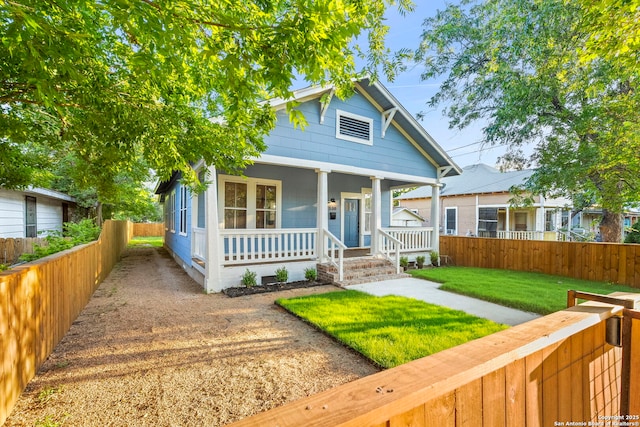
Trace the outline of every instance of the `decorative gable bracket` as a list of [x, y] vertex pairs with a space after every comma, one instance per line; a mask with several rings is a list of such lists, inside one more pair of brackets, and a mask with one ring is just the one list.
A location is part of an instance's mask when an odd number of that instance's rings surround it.
[[384, 138], [386, 133], [387, 128], [388, 128], [392, 121], [394, 116], [398, 109], [397, 107], [394, 107], [382, 112], [381, 115], [382, 120], [381, 137]]
[[445, 166], [447, 167], [442, 167], [438, 168], [438, 179], [444, 178], [453, 168], [452, 166]]
[[323, 124], [326, 112], [327, 111], [333, 96], [336, 90], [332, 88], [330, 92], [324, 94], [320, 99], [320, 124]]

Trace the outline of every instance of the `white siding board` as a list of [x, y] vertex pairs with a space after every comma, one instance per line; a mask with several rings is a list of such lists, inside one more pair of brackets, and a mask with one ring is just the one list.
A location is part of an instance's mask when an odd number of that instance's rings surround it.
[[54, 230], [62, 233], [62, 202], [42, 197], [37, 197], [37, 224], [38, 236], [45, 235], [50, 231]]
[[0, 238], [20, 238], [24, 237], [24, 217], [25, 201], [24, 196], [21, 192], [9, 191], [0, 189]]

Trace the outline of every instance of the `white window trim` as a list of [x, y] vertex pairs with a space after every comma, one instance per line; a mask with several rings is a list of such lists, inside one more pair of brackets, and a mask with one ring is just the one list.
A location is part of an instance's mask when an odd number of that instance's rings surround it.
[[[336, 125], [335, 134], [337, 139], [347, 140], [348, 141], [368, 145], [373, 145], [373, 119], [368, 117], [362, 116], [344, 111], [342, 110], [336, 109]], [[347, 117], [369, 123], [369, 140], [363, 139], [341, 134], [340, 131], [340, 117]]]
[[455, 211], [455, 225], [454, 232], [450, 235], [458, 235], [458, 207], [445, 207], [444, 212], [445, 213], [444, 222], [445, 234], [449, 236], [447, 225], [447, 211], [451, 210]]
[[[187, 187], [181, 184], [180, 191], [180, 204], [178, 213], [179, 231], [179, 235], [183, 236], [187, 236], [188, 232], [187, 223], [188, 225], [188, 217], [187, 219], [188, 209], [187, 205], [190, 199], [189, 194]], [[184, 222], [182, 221], [184, 216]]]
[[282, 218], [282, 182], [278, 180], [265, 179], [259, 178], [245, 178], [236, 176], [224, 175], [218, 175], [218, 197], [219, 229], [225, 229], [224, 224], [224, 197], [225, 183], [229, 182], [242, 183], [247, 185], [247, 229], [256, 229], [256, 185], [268, 185], [276, 187], [276, 229], [282, 228], [281, 224]]

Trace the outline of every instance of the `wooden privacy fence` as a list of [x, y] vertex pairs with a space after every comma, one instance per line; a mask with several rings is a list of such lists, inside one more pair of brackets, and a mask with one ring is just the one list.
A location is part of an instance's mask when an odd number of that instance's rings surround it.
[[14, 268], [0, 274], [0, 425], [3, 424], [28, 381], [32, 379], [41, 365], [68, 330], [102, 280], [107, 276], [132, 237], [133, 228], [130, 223], [122, 221], [106, 221], [98, 241], [73, 248]]
[[[442, 427], [465, 426], [491, 427], [514, 426], [532, 427], [564, 425], [571, 421], [580, 425], [606, 425], [606, 420], [621, 421], [619, 409], [621, 401], [621, 349], [605, 343], [605, 319], [622, 313], [623, 307], [591, 303], [585, 303], [409, 363], [349, 383], [237, 422], [233, 427], [256, 426], [351, 426], [355, 427], [434, 426]], [[640, 414], [640, 317], [633, 326], [632, 377], [629, 412], [633, 416]], [[640, 294], [623, 296], [639, 302]], [[631, 422], [640, 422], [636, 417]]]
[[164, 223], [133, 223], [133, 237], [156, 237], [163, 236], [165, 231], [164, 227]]
[[537, 272], [589, 280], [623, 284], [640, 288], [640, 244], [627, 244], [578, 242], [534, 241], [450, 236], [440, 236], [440, 253], [449, 256], [455, 265]]
[[24, 253], [33, 253], [34, 244], [44, 245], [46, 241], [44, 238], [0, 238], [0, 264], [5, 264], [9, 265], [17, 263], [19, 261], [19, 257]]

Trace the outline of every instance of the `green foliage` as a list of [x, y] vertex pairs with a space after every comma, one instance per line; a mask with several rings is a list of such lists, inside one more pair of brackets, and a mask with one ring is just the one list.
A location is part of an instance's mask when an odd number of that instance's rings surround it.
[[421, 268], [425, 265], [424, 264], [426, 257], [423, 255], [419, 255], [417, 256], [416, 257], [416, 262], [419, 268]]
[[[275, 125], [275, 113], [263, 100], [277, 97], [290, 99], [292, 82], [300, 75], [313, 84], [336, 83], [338, 96], [345, 97], [352, 91], [352, 78], [366, 74], [375, 76], [381, 71], [393, 78], [399, 63], [390, 58], [383, 42], [388, 29], [384, 24], [384, 13], [389, 5], [396, 5], [402, 13], [413, 8], [409, 0], [284, 1], [212, 2], [185, 0], [181, 2], [61, 0], [57, 1], [19, 0], [3, 2], [0, 13], [0, 145], [0, 187], [26, 186], [46, 177], [42, 167], [69, 155], [80, 192], [94, 187], [99, 202], [115, 201], [120, 179], [133, 177], [139, 182], [139, 170], [155, 169], [160, 179], [167, 179], [174, 170], [182, 171], [184, 182], [195, 184], [198, 180], [189, 165], [203, 158], [207, 164], [232, 174], [241, 171], [265, 148], [263, 138]], [[290, 115], [296, 124], [304, 124], [299, 111], [289, 107]]]
[[70, 238], [73, 245], [77, 245], [91, 242], [98, 239], [101, 229], [92, 219], [84, 219], [76, 223], [72, 222], [64, 223], [64, 235], [69, 238]]
[[52, 232], [45, 237], [45, 245], [34, 244], [34, 252], [31, 254], [22, 254], [19, 259], [27, 262], [42, 258], [46, 256], [72, 248], [74, 246], [97, 240], [100, 234], [100, 228], [90, 219], [85, 219], [77, 223], [64, 223], [63, 227], [65, 231], [64, 237], [58, 233]]
[[241, 283], [245, 286], [248, 287], [252, 287], [257, 285], [257, 273], [253, 272], [248, 269], [247, 268], [241, 279]]
[[305, 279], [309, 281], [316, 281], [317, 279], [317, 271], [315, 268], [309, 267], [311, 268], [306, 268], [304, 272], [305, 274]]
[[404, 267], [404, 268], [408, 267], [409, 263], [408, 257], [404, 256], [401, 256], [399, 262], [400, 266]]
[[8, 270], [10, 267], [9, 265], [0, 263], [0, 272]]
[[440, 289], [465, 295], [521, 310], [546, 315], [566, 308], [567, 291], [572, 289], [601, 294], [607, 294], [618, 291], [625, 292], [636, 292], [638, 290], [627, 286], [582, 280], [536, 273], [506, 270], [464, 267], [446, 267], [434, 269], [416, 270], [411, 272], [412, 276], [443, 283]]
[[52, 254], [72, 248], [74, 245], [70, 238], [65, 238], [58, 234], [52, 233], [45, 237], [45, 245], [34, 244], [33, 254], [24, 253], [19, 258], [19, 260], [27, 262], [42, 258]]
[[60, 427], [64, 425], [66, 418], [70, 415], [66, 414], [60, 419], [52, 415], [45, 416], [45, 418], [37, 420], [34, 427]]
[[438, 251], [431, 251], [430, 254], [430, 260], [433, 266], [434, 265], [438, 265], [439, 258], [439, 254]]
[[[425, 22], [422, 41], [415, 58], [424, 65], [424, 79], [440, 78], [440, 88], [428, 105], [445, 104], [451, 127], [462, 128], [479, 119], [486, 121], [482, 143], [490, 145], [503, 145], [510, 148], [504, 160], [536, 163], [539, 167], [525, 188], [535, 194], [571, 197], [581, 194], [593, 195], [593, 201], [604, 209], [603, 225], [611, 229], [604, 234], [609, 240], [621, 235], [618, 223], [610, 218], [623, 212], [625, 204], [636, 201], [640, 180], [640, 97], [637, 52], [629, 48], [639, 43], [629, 34], [639, 34], [637, 0], [632, 0], [628, 9], [620, 2], [571, 2], [563, 0], [491, 0], [480, 2], [465, 0], [460, 4], [450, 6]], [[604, 52], [610, 47], [598, 35], [611, 36], [621, 55]], [[523, 146], [534, 146], [532, 158], [524, 159]], [[634, 27], [629, 33], [617, 29], [619, 18], [623, 28]]]
[[626, 236], [624, 240], [624, 243], [640, 243], [640, 221], [638, 221], [631, 226], [631, 230], [630, 231]]
[[286, 283], [288, 280], [288, 276], [289, 274], [285, 266], [283, 266], [275, 270], [275, 275], [277, 282], [282, 283]]
[[346, 345], [359, 352], [382, 367], [390, 368], [504, 329], [505, 326], [458, 311], [430, 304], [414, 299], [395, 296], [376, 297], [356, 291], [349, 290], [288, 299], [279, 299], [275, 302], [313, 324]]

